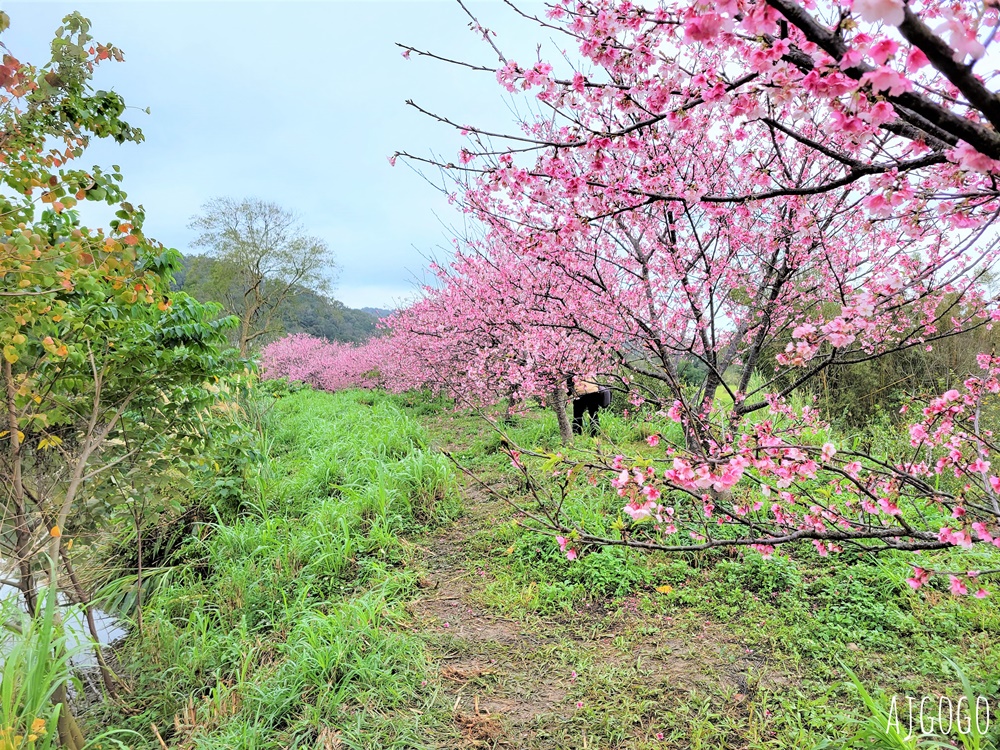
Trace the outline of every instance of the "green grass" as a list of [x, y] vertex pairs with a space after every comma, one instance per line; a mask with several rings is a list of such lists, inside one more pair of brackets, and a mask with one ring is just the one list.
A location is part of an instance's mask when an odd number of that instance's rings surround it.
[[[412, 548], [402, 539], [457, 516], [459, 509], [456, 483], [445, 458], [429, 450], [424, 430], [389, 399], [361, 393], [326, 394], [301, 390], [280, 399], [267, 414], [263, 462], [250, 479], [256, 490], [237, 519], [214, 526], [189, 569], [175, 572], [145, 605], [143, 632], [134, 629], [120, 658], [127, 664], [136, 695], [127, 716], [109, 705], [91, 721], [132, 728], [146, 735], [152, 722], [169, 743], [198, 748], [272, 748], [321, 747], [335, 735], [343, 748], [420, 748], [433, 725], [449, 723], [447, 714], [413, 713], [427, 708], [426, 682], [429, 666], [423, 643], [403, 626], [408, 617], [402, 605], [413, 595]], [[180, 732], [175, 731], [174, 716], [181, 716]]]
[[40, 599], [38, 615], [32, 620], [19, 607], [19, 599], [10, 597], [0, 602], [0, 655], [0, 748], [43, 750], [58, 747], [57, 724], [59, 707], [52, 704], [51, 699], [59, 686], [67, 684], [71, 677], [69, 640], [57, 623], [55, 594], [50, 590]]
[[[914, 592], [905, 583], [911, 559], [904, 555], [821, 558], [809, 549], [767, 561], [755, 552], [663, 555], [618, 548], [587, 550], [575, 563], [566, 560], [551, 537], [524, 529], [524, 517], [500, 497], [529, 508], [532, 500], [503, 450], [503, 435], [438, 398], [353, 392], [330, 395], [303, 390], [280, 397], [267, 414], [257, 451], [265, 458], [243, 480], [239, 512], [223, 512], [186, 547], [189, 560], [164, 577], [144, 606], [144, 629], [132, 632], [121, 654], [133, 694], [91, 712], [90, 724], [136, 730], [146, 739], [130, 746], [158, 748], [148, 728], [155, 723], [171, 748], [454, 748], [465, 747], [675, 749], [737, 747], [752, 750], [833, 747], [897, 748], [875, 731], [893, 695], [963, 694], [959, 668], [971, 691], [998, 705], [1000, 611], [991, 600], [958, 601], [930, 587]], [[572, 451], [619, 445], [642, 449], [646, 435], [676, 429], [672, 422], [607, 413], [598, 442], [580, 437]], [[579, 482], [569, 494], [566, 512], [591, 528], [607, 527], [621, 500], [599, 485]], [[561, 450], [553, 415], [529, 410], [506, 429], [513, 441], [546, 452]], [[494, 496], [453, 468], [442, 449], [493, 489]], [[471, 703], [493, 701], [494, 714], [469, 714]], [[461, 494], [466, 494], [468, 515], [457, 522]]]
[[[521, 529], [522, 516], [499, 504], [493, 524], [480, 530], [468, 543], [468, 569], [481, 577], [476, 599], [489, 610], [590, 643], [611, 632], [610, 646], [622, 657], [644, 654], [669, 660], [678, 640], [698, 654], [698, 639], [704, 639], [704, 660], [683, 677], [662, 681], [660, 675], [613, 668], [581, 646], [578, 658], [592, 665], [587, 681], [577, 681], [571, 693], [588, 707], [572, 719], [587, 736], [613, 747], [646, 747], [640, 737], [654, 736], [651, 725], [676, 747], [814, 747], [833, 737], [869, 747], [856, 732], [872, 711], [843, 668], [850, 667], [887, 708], [892, 695], [947, 694], [955, 701], [964, 692], [949, 658], [967, 675], [974, 693], [988, 697], [995, 709], [1000, 695], [1000, 609], [992, 601], [960, 600], [934, 588], [914, 592], [905, 584], [913, 558], [905, 553], [821, 558], [809, 548], [766, 560], [755, 552], [733, 553], [646, 554], [617, 548], [587, 551], [577, 561], [567, 561], [551, 537]], [[474, 416], [438, 418], [431, 433], [437, 441], [456, 443], [456, 459], [529, 510], [537, 510], [501, 449], [501, 437], [482, 433]], [[570, 453], [612, 443], [642, 452], [644, 436], [673, 429], [672, 423], [604, 413], [599, 441], [578, 437]], [[606, 530], [621, 501], [612, 493], [581, 482], [569, 493], [565, 514], [597, 531]], [[510, 439], [523, 447], [552, 452], [555, 421], [547, 412], [526, 415], [507, 431]], [[740, 669], [746, 697], [736, 702], [722, 677], [731, 669]], [[943, 567], [970, 553], [954, 550], [935, 554]], [[714, 675], [716, 684], [697, 684], [698, 673]], [[681, 684], [687, 693], [682, 701], [668, 698]], [[949, 564], [981, 567], [983, 563], [964, 559]], [[643, 706], [650, 699], [659, 705], [657, 712]], [[999, 733], [995, 723], [990, 736], [995, 744]]]

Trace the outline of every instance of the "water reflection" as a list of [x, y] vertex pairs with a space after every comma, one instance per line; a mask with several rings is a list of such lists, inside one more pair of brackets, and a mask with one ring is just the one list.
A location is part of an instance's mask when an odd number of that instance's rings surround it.
[[[82, 609], [70, 606], [72, 602], [61, 592], [59, 596], [60, 604], [67, 605], [62, 614], [70, 649], [73, 654], [72, 662], [75, 666], [83, 668], [96, 667], [97, 663], [93, 650], [89, 629]], [[124, 637], [127, 632], [119, 619], [97, 608], [93, 608], [92, 612], [99, 641], [102, 646], [106, 646]], [[0, 583], [0, 603], [6, 603], [20, 598], [20, 590], [6, 583]], [[0, 640], [0, 665], [2, 662], [8, 639], [4, 638]], [[4, 561], [0, 559], [0, 570], [4, 569]]]

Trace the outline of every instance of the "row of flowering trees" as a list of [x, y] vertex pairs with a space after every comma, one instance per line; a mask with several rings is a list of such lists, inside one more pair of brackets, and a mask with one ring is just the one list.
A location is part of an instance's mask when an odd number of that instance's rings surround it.
[[378, 383], [378, 359], [373, 345], [363, 346], [331, 342], [308, 334], [300, 333], [284, 337], [264, 347], [261, 353], [262, 375], [268, 379], [282, 378], [303, 383], [322, 390], [333, 391], [355, 387], [376, 387]]
[[[568, 373], [654, 379], [665, 417], [679, 424], [676, 440], [663, 439], [649, 455], [596, 456], [557, 467], [565, 478], [606, 473], [623, 501], [620, 534], [600, 535], [554, 512], [535, 515], [573, 556], [586, 544], [622, 544], [670, 551], [749, 546], [770, 555], [779, 545], [805, 541], [824, 555], [849, 548], [921, 551], [953, 547], [1000, 548], [1000, 490], [991, 425], [1000, 361], [987, 351], [962, 385], [925, 401], [909, 428], [912, 454], [895, 458], [824, 441], [822, 415], [790, 400], [825, 373], [992, 326], [999, 313], [985, 281], [997, 258], [1000, 103], [983, 59], [998, 30], [998, 7], [992, 2], [892, 0], [663, 0], [656, 4], [614, 0], [558, 0], [544, 16], [523, 15], [579, 52], [574, 60], [518, 62], [505, 56], [491, 31], [471, 19], [499, 59], [492, 72], [505, 90], [536, 98], [538, 116], [523, 119], [520, 133], [504, 136], [434, 114], [468, 138], [456, 165], [404, 153], [396, 156], [446, 168], [455, 179], [452, 198], [482, 231], [462, 245], [423, 300], [389, 320], [393, 333], [380, 342], [381, 370], [398, 388], [425, 382], [477, 401], [555, 395]], [[950, 574], [953, 593], [988, 592], [958, 573], [917, 567], [910, 585], [921, 586], [935, 572]], [[695, 359], [705, 374], [697, 389], [685, 385], [678, 366]], [[404, 55], [437, 58], [432, 52], [405, 46]]]

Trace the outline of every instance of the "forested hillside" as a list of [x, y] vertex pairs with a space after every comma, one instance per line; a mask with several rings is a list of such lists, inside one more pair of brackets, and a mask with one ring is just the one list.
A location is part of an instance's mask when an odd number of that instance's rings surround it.
[[[284, 334], [305, 333], [334, 342], [361, 343], [376, 335], [378, 319], [391, 312], [374, 308], [352, 309], [335, 299], [305, 288], [297, 290], [293, 298], [281, 305], [277, 316], [279, 327], [260, 343], [264, 344]], [[238, 299], [242, 294], [238, 275], [222, 261], [204, 255], [188, 254], [183, 257], [183, 265], [175, 277], [173, 288], [186, 292], [200, 301], [217, 302], [225, 306], [228, 299]]]

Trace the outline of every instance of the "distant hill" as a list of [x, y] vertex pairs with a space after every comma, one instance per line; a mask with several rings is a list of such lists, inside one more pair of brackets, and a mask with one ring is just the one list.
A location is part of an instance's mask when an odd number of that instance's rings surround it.
[[366, 309], [357, 309], [349, 308], [340, 301], [323, 297], [305, 290], [281, 317], [288, 334], [302, 332], [340, 342], [359, 343], [371, 338], [377, 334], [377, 324], [379, 316], [372, 314]]
[[[392, 311], [375, 308], [354, 309], [348, 307], [338, 300], [325, 297], [303, 288], [295, 298], [283, 306], [278, 312], [282, 330], [275, 333], [272, 339], [285, 334], [302, 332], [334, 341], [349, 343], [360, 343], [377, 335], [377, 319]], [[185, 255], [182, 269], [175, 276], [173, 288], [186, 292], [200, 301], [214, 301], [226, 305], [227, 292], [233, 290], [220, 289], [213, 279], [212, 268], [218, 261], [200, 255]]]
[[378, 319], [388, 316], [396, 310], [388, 309], [369, 307], [364, 307], [360, 310]]

